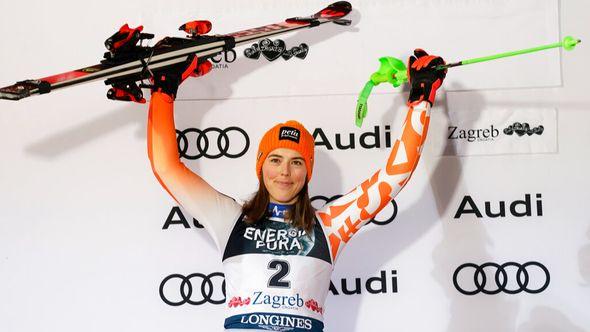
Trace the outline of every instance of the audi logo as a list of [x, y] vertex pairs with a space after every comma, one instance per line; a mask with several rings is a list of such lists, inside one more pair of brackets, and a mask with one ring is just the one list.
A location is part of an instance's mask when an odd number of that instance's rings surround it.
[[[391, 202], [392, 207], [390, 212], [386, 213], [386, 212], [390, 210], [386, 208], [377, 214], [375, 218], [371, 219], [369, 223], [371, 223], [382, 226], [390, 223], [394, 220], [396, 216], [398, 211], [398, 207], [396, 202], [393, 199]], [[311, 197], [312, 206], [315, 201], [323, 201], [322, 206], [339, 198], [343, 195], [336, 195], [329, 198], [325, 196], [319, 195]], [[377, 219], [377, 217], [381, 217], [385, 214], [390, 214], [386, 219]], [[316, 208], [320, 208], [321, 206], [317, 206]]]
[[178, 149], [180, 157], [191, 160], [195, 160], [203, 157], [211, 159], [217, 159], [223, 156], [230, 158], [238, 158], [244, 155], [248, 151], [250, 144], [250, 140], [248, 134], [240, 127], [232, 126], [224, 129], [212, 127], [201, 130], [196, 128], [188, 128], [181, 131], [176, 129]]
[[550, 282], [550, 275], [548, 270], [543, 264], [534, 261], [521, 264], [510, 262], [500, 264], [489, 262], [479, 265], [472, 263], [466, 263], [459, 266], [455, 271], [453, 275], [453, 283], [456, 289], [461, 293], [465, 295], [474, 295], [480, 293], [492, 295], [502, 292], [509, 294], [516, 294], [522, 291], [533, 294], [539, 293], [545, 290], [548, 286]]
[[[167, 304], [171, 306], [179, 306], [184, 304], [201, 305], [205, 303], [218, 304], [223, 304], [226, 299], [226, 291], [224, 274], [220, 272], [215, 272], [208, 275], [200, 273], [193, 273], [187, 276], [179, 274], [172, 274], [163, 279], [159, 288], [159, 294], [162, 300]], [[214, 290], [218, 289], [221, 284], [221, 292]]]

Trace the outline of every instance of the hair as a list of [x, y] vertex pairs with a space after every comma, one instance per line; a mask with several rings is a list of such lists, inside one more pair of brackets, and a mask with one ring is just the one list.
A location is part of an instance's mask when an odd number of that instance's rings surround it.
[[[311, 233], [315, 221], [314, 217], [315, 211], [311, 203], [308, 192], [308, 186], [307, 181], [303, 187], [297, 195], [297, 199], [293, 208], [285, 218], [291, 221], [292, 225], [309, 233]], [[258, 191], [255, 194], [249, 201], [245, 203], [242, 209], [244, 215], [246, 215], [246, 223], [252, 225], [256, 223], [268, 214], [268, 206], [270, 202], [270, 195], [262, 179], [260, 179]]]

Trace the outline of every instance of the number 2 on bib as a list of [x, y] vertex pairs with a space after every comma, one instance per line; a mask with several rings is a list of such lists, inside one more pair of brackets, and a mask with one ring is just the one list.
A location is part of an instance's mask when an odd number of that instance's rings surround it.
[[290, 281], [282, 280], [288, 275], [290, 271], [290, 267], [287, 261], [279, 260], [273, 260], [269, 262], [268, 268], [272, 270], [277, 270], [277, 272], [271, 276], [268, 282], [268, 287], [286, 288], [290, 288]]

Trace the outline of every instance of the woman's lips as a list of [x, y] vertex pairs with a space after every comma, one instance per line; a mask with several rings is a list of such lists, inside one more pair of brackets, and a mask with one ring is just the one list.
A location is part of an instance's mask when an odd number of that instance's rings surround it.
[[292, 182], [280, 181], [275, 181], [275, 184], [280, 187], [283, 188], [287, 188], [291, 186], [292, 184]]

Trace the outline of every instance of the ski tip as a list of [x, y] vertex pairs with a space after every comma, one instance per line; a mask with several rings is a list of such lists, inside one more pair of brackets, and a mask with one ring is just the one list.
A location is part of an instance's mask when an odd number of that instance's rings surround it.
[[323, 23], [318, 20], [320, 19], [326, 20], [322, 22], [333, 22], [342, 25], [350, 25], [352, 21], [340, 19], [345, 16], [351, 12], [352, 8], [351, 4], [346, 1], [340, 1], [331, 4], [325, 8], [318, 12], [310, 16], [306, 17], [293, 17], [286, 20], [287, 23], [314, 26], [321, 25], [319, 24]]
[[0, 91], [0, 100], [15, 100], [13, 101], [19, 100], [25, 97], [27, 97], [18, 94], [8, 93]]
[[30, 96], [30, 91], [27, 89], [21, 86], [21, 85], [16, 84], [14, 85], [5, 87], [0, 89], [0, 99], [7, 100], [19, 100]]
[[40, 94], [49, 93], [51, 90], [51, 85], [49, 82], [42, 80], [24, 80], [10, 86], [0, 88], [0, 99], [11, 100], [19, 100], [30, 96], [34, 94]]
[[336, 19], [341, 18], [345, 16], [350, 13], [352, 9], [352, 5], [347, 1], [340, 1], [333, 3], [328, 6], [320, 11], [315, 16], [319, 18], [332, 19]]

